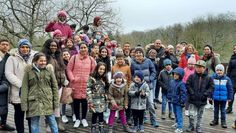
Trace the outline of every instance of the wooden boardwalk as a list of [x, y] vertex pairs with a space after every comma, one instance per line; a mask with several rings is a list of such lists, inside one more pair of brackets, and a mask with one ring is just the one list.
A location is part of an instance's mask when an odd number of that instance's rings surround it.
[[[220, 125], [213, 127], [209, 126], [209, 124], [213, 117], [213, 110], [211, 109], [206, 109], [204, 113], [203, 120], [203, 125], [202, 125], [204, 133], [236, 133], [236, 130], [232, 129], [231, 126], [234, 121], [236, 118], [236, 113], [227, 115], [227, 120], [228, 128], [226, 129], [221, 128], [221, 126]], [[159, 120], [160, 126], [157, 128], [153, 128], [149, 123], [145, 124], [145, 132], [148, 133], [173, 133], [175, 129], [171, 128], [171, 126], [174, 122], [174, 121], [167, 118], [166, 120], [161, 120], [160, 117], [160, 105], [158, 105], [157, 113], [158, 117], [158, 122]], [[66, 129], [65, 133], [89, 133], [90, 131], [90, 127], [86, 128], [81, 127], [81, 126], [78, 128], [73, 128], [73, 124], [71, 118], [68, 124], [64, 124], [66, 125]], [[13, 126], [14, 126], [14, 120], [13, 118], [14, 110], [12, 106], [12, 105], [9, 106], [8, 123]], [[117, 133], [123, 133], [122, 129], [120, 124], [116, 124], [114, 128], [115, 128], [114, 132]], [[45, 123], [41, 122], [41, 133], [46, 133], [44, 124]], [[186, 116], [184, 116], [184, 127], [185, 129], [188, 125], [188, 120]], [[87, 119], [90, 125], [91, 120], [91, 116], [89, 112], [88, 114], [88, 118]], [[28, 133], [28, 128], [26, 120], [25, 123], [26, 131], [24, 132]], [[1, 131], [0, 132], [1, 133], [11, 133], [9, 132]], [[70, 111], [67, 111], [68, 115], [70, 114]], [[15, 132], [11, 132], [12, 133], [17, 133]]]

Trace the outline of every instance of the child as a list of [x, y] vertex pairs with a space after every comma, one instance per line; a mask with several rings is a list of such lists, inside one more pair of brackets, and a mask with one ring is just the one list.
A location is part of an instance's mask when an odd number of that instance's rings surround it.
[[30, 129], [32, 133], [39, 133], [39, 122], [40, 116], [45, 116], [48, 123], [52, 132], [53, 133], [58, 133], [58, 128], [54, 113], [54, 109], [58, 107], [59, 107], [59, 103], [58, 88], [57, 81], [53, 71], [53, 66], [49, 64], [46, 68], [46, 56], [42, 53], [37, 53], [34, 57], [32, 63], [33, 61], [33, 64], [26, 67], [24, 77], [22, 82], [21, 93], [20, 98], [21, 96], [21, 105], [22, 111], [26, 111], [27, 118], [30, 118], [31, 124], [31, 125]]
[[69, 38], [70, 39], [66, 39], [66, 48], [70, 49], [69, 50], [70, 55], [72, 56], [78, 54], [78, 51], [75, 46], [73, 40]]
[[207, 98], [211, 95], [214, 85], [212, 80], [207, 74], [205, 71], [206, 67], [206, 62], [202, 60], [198, 60], [196, 64], [195, 65], [195, 73], [189, 76], [186, 85], [188, 96], [188, 102], [190, 103], [189, 108], [189, 126], [186, 131], [189, 132], [194, 131], [194, 117], [197, 116], [196, 131], [198, 133], [202, 133], [201, 123], [203, 114], [204, 112], [204, 108], [207, 103]]
[[226, 121], [226, 109], [225, 109], [227, 101], [228, 101], [232, 100], [233, 94], [233, 87], [230, 78], [224, 74], [224, 66], [221, 64], [219, 64], [215, 67], [216, 73], [214, 73], [212, 77], [214, 82], [214, 91], [212, 95], [213, 96], [212, 98], [214, 101], [214, 120], [209, 124], [212, 126], [218, 125], [219, 111], [220, 109], [221, 113], [221, 124], [222, 128], [227, 128]]
[[173, 75], [173, 80], [171, 80], [170, 87], [169, 91], [168, 89], [168, 95], [167, 93], [168, 98], [171, 102], [173, 106], [173, 110], [175, 115], [175, 124], [171, 127], [176, 127], [175, 133], [182, 133], [183, 131], [183, 121], [182, 110], [182, 106], [183, 108], [186, 101], [186, 97], [187, 97], [185, 84], [182, 81], [182, 79], [184, 75], [184, 70], [182, 68], [178, 67], [172, 71]]
[[128, 127], [124, 113], [126, 111], [124, 110], [128, 108], [128, 89], [125, 82], [123, 73], [121, 71], [117, 71], [113, 76], [113, 80], [109, 88], [108, 96], [109, 102], [110, 113], [108, 125], [109, 125], [109, 128], [108, 133], [113, 133], [113, 126], [116, 110], [117, 112], [118, 110], [121, 121], [122, 125], [123, 125], [124, 131], [129, 132], [131, 132], [131, 129]]
[[103, 113], [105, 110], [107, 105], [106, 99], [107, 95], [106, 94], [108, 87], [108, 80], [106, 75], [107, 69], [106, 64], [102, 62], [99, 62], [95, 68], [95, 69], [94, 73], [91, 74], [87, 84], [87, 93], [88, 105], [89, 109], [92, 113], [92, 120], [91, 133], [96, 133], [97, 117], [99, 120], [99, 131], [100, 133], [104, 133], [103, 120]]
[[[189, 65], [185, 68], [184, 69], [185, 75], [184, 73], [183, 81], [186, 85], [186, 82], [189, 76], [194, 73], [195, 69], [194, 71], [194, 66], [196, 63], [195, 55], [193, 53], [188, 60], [187, 65]], [[189, 107], [189, 104], [187, 100], [186, 99], [185, 108], [185, 115], [188, 116], [189, 116], [189, 109], [188, 111]]]
[[[170, 87], [170, 82], [172, 78], [173, 80], [172, 73], [172, 63], [170, 59], [165, 59], [163, 62], [163, 64], [165, 68], [160, 72], [159, 79], [159, 83], [162, 89], [162, 115], [161, 117], [163, 120], [166, 119], [165, 113], [167, 101], [167, 91]], [[169, 110], [169, 117], [170, 119], [174, 119], [174, 116], [172, 114], [172, 106], [170, 102], [168, 102]]]
[[147, 98], [149, 95], [149, 87], [147, 83], [143, 80], [144, 78], [144, 76], [141, 71], [136, 71], [134, 75], [134, 84], [133, 82], [130, 86], [129, 93], [128, 93], [131, 98], [132, 103], [131, 106], [134, 121], [134, 125], [133, 132], [137, 132], [139, 130], [140, 132], [144, 132], [143, 120], [144, 118], [144, 112], [146, 108], [146, 102]]

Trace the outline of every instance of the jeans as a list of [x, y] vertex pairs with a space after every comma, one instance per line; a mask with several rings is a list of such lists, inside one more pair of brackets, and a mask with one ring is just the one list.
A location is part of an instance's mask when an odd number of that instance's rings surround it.
[[[110, 110], [110, 113], [108, 125], [112, 127], [114, 123], [115, 118], [116, 110]], [[122, 125], [126, 125], [127, 124], [124, 112], [125, 112], [124, 108], [123, 110], [119, 110], [119, 115]]]
[[6, 125], [7, 117], [8, 114], [3, 114], [5, 115], [1, 115], [0, 118], [1, 118], [0, 121], [0, 125]]
[[179, 105], [173, 104], [173, 110], [175, 117], [175, 122], [177, 123], [177, 127], [178, 129], [182, 129], [183, 127], [183, 122], [182, 107]]
[[221, 113], [221, 122], [225, 122], [226, 120], [226, 108], [225, 110], [226, 105], [226, 101], [220, 101], [214, 100], [214, 120], [218, 121], [219, 117], [219, 109]]
[[[166, 109], [167, 99], [168, 101], [167, 96], [166, 94], [162, 94], [162, 113], [165, 113]], [[172, 103], [170, 102], [168, 102], [169, 113], [172, 113]]]
[[[45, 118], [46, 116], [46, 120], [50, 127], [52, 133], [58, 133], [58, 128], [57, 123], [55, 119], [55, 116], [53, 115], [46, 115]], [[31, 117], [31, 132], [34, 133], [39, 133], [39, 122], [40, 116], [33, 116], [35, 117]]]
[[196, 127], [200, 127], [202, 121], [202, 117], [204, 112], [205, 105], [201, 106], [196, 106], [193, 104], [189, 104], [189, 123], [191, 127], [194, 127], [194, 118], [197, 117], [197, 120]]
[[154, 101], [155, 100], [155, 96], [156, 84], [157, 80], [156, 79], [152, 82], [153, 86], [153, 88], [154, 89], [150, 90], [150, 96], [153, 100]]

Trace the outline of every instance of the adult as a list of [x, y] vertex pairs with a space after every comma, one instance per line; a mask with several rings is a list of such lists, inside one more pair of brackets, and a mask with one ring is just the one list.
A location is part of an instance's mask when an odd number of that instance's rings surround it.
[[160, 39], [156, 39], [158, 40], [155, 40], [154, 45], [151, 45], [149, 49], [148, 49], [146, 54], [147, 56], [149, 51], [152, 47], [153, 48], [157, 51], [157, 58], [159, 58], [159, 59], [164, 55], [165, 49], [163, 46], [163, 45]]
[[[21, 105], [20, 93], [20, 89], [22, 85], [22, 82], [25, 71], [24, 71], [26, 66], [29, 64], [31, 64], [34, 54], [34, 53], [32, 50], [32, 44], [26, 39], [20, 39], [18, 43], [18, 47], [15, 53], [14, 53], [7, 59], [5, 67], [5, 75], [10, 84], [11, 91], [10, 94], [10, 102], [13, 104], [15, 112], [14, 115], [14, 120], [17, 132], [18, 133], [23, 133], [25, 132], [24, 127], [24, 116], [25, 112], [22, 110]], [[28, 121], [29, 126], [30, 128], [30, 121]]]
[[[89, 56], [88, 51], [88, 47], [86, 43], [81, 43], [80, 46], [80, 50], [78, 54], [71, 57], [71, 58], [67, 66], [67, 74], [70, 81], [70, 87], [74, 88], [73, 92], [73, 96], [74, 112], [76, 116], [76, 120], [77, 119], [74, 125], [74, 127], [79, 127], [81, 122], [82, 122], [83, 126], [85, 127], [89, 126], [88, 125], [86, 118], [87, 113], [88, 109], [87, 97], [86, 96], [87, 81], [89, 77], [89, 74], [92, 73], [95, 67], [95, 60], [91, 57]], [[81, 107], [80, 106], [82, 103], [82, 119], [80, 116], [80, 111]]]
[[208, 45], [205, 45], [203, 51], [204, 49], [204, 54], [202, 58], [202, 61], [203, 59], [206, 63], [206, 72], [211, 75], [215, 72], [215, 69], [216, 65], [220, 64], [221, 62], [219, 56], [219, 55], [214, 53], [213, 50], [212, 46]]
[[[142, 48], [141, 47], [137, 47], [135, 51], [135, 61], [134, 59], [131, 63], [131, 75], [135, 75], [133, 74], [138, 71], [142, 71], [142, 72], [144, 76], [144, 82], [145, 80], [148, 84], [151, 91], [153, 88], [154, 81], [156, 77], [156, 71], [154, 65], [151, 60], [145, 57], [144, 56], [144, 52]], [[150, 95], [147, 101], [147, 108], [149, 111], [150, 115], [150, 119], [151, 123], [154, 127], [158, 127], [159, 126], [157, 122], [155, 109], [154, 108], [153, 96], [154, 94], [150, 92]]]
[[197, 53], [197, 52], [192, 44], [188, 44], [187, 46], [186, 44], [185, 51], [181, 54], [179, 63], [179, 67], [184, 68], [188, 67], [187, 66], [188, 59], [190, 58], [193, 53], [197, 62], [200, 58], [198, 54]]
[[[48, 64], [50, 64], [54, 67], [53, 68], [56, 78], [58, 84], [59, 94], [59, 99], [60, 99], [62, 88], [63, 87], [69, 83], [66, 83], [65, 67], [64, 62], [62, 56], [61, 50], [59, 49], [59, 45], [56, 40], [51, 39], [47, 39], [49, 40], [46, 40], [41, 51], [46, 55], [47, 63]], [[56, 120], [58, 125], [59, 131], [64, 131], [65, 129], [61, 121], [60, 116], [60, 107], [56, 108], [54, 113], [55, 113]]]
[[9, 88], [10, 86], [8, 81], [5, 76], [5, 64], [7, 60], [10, 55], [8, 52], [10, 48], [10, 44], [9, 40], [5, 39], [1, 39], [0, 42], [0, 116], [1, 120], [0, 125], [0, 130], [10, 131], [14, 131], [16, 129], [7, 124], [8, 106], [8, 94]]
[[226, 112], [227, 113], [232, 113], [232, 109], [234, 100], [234, 96], [236, 91], [236, 45], [234, 45], [233, 48], [233, 54], [230, 59], [228, 66], [227, 72], [227, 76], [231, 79], [233, 86], [234, 91], [233, 96], [232, 102], [231, 100], [228, 104], [228, 106]]
[[161, 71], [164, 67], [163, 62], [165, 59], [170, 59], [172, 62], [172, 68], [174, 69], [178, 67], [178, 64], [179, 62], [177, 58], [174, 54], [174, 47], [172, 45], [168, 45], [168, 46], [165, 51], [163, 55], [160, 59], [159, 64], [159, 68]]
[[64, 11], [62, 10], [58, 12], [57, 15], [57, 19], [53, 20], [50, 22], [48, 24], [45, 29], [46, 32], [52, 32], [58, 29], [59, 30], [62, 32], [62, 41], [68, 38], [72, 38], [72, 31], [69, 24], [66, 23], [67, 13]]
[[123, 45], [123, 51], [125, 59], [129, 61], [129, 66], [131, 63], [131, 57], [129, 56], [130, 52], [130, 44], [131, 43], [127, 42]]

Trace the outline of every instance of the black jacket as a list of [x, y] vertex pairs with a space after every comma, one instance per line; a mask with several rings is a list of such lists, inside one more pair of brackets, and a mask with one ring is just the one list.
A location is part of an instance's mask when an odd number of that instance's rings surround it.
[[227, 75], [231, 80], [232, 81], [234, 90], [236, 90], [236, 54], [233, 54], [231, 57], [229, 62], [227, 71]]
[[2, 115], [7, 114], [8, 110], [8, 97], [9, 83], [6, 78], [5, 75], [5, 67], [6, 61], [10, 55], [7, 53], [0, 61], [0, 115]]
[[207, 100], [208, 96], [210, 98], [213, 91], [214, 85], [212, 78], [207, 75], [207, 73], [202, 74], [198, 74], [195, 72], [194, 74], [190, 75], [186, 83], [186, 87], [189, 99], [189, 103], [198, 106], [202, 106], [207, 104]]

